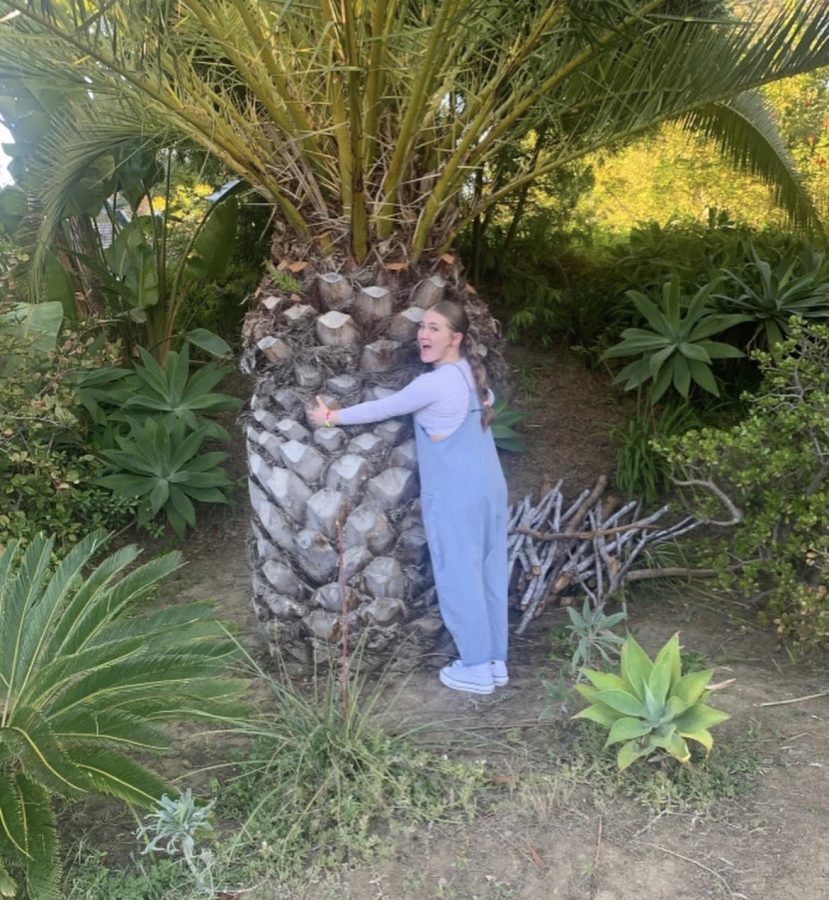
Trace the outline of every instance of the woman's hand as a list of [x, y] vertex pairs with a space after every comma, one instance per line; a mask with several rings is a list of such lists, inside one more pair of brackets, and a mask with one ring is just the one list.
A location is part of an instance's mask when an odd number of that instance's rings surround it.
[[335, 424], [332, 417], [334, 413], [323, 401], [320, 396], [316, 396], [316, 405], [307, 409], [307, 417], [310, 423], [317, 427]]

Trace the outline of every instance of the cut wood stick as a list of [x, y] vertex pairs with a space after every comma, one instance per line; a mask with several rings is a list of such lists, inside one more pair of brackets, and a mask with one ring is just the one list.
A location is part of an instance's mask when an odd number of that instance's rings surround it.
[[829, 695], [829, 691], [823, 691], [821, 692], [812, 694], [780, 701], [776, 701], [764, 702], [757, 705], [760, 707], [771, 707], [809, 701]]
[[[573, 534], [581, 525], [590, 510], [600, 499], [608, 483], [607, 476], [601, 475], [593, 489], [576, 509], [565, 530]], [[548, 591], [540, 591], [528, 605], [516, 630], [517, 635], [522, 634], [532, 620], [543, 607]], [[553, 566], [549, 577], [551, 581], [556, 580], [567, 559], [562, 555], [555, 566]]]
[[675, 567], [666, 567], [658, 569], [641, 569], [628, 572], [626, 578], [627, 582], [632, 582], [663, 577], [711, 578], [716, 577], [719, 573], [713, 569], [700, 569], [696, 570], [687, 568]]
[[540, 541], [589, 540], [602, 536], [607, 536], [637, 529], [657, 529], [662, 526], [641, 524], [636, 522], [605, 529], [600, 529], [592, 531], [585, 531], [543, 532], [524, 527], [515, 527], [511, 533], [526, 535]]

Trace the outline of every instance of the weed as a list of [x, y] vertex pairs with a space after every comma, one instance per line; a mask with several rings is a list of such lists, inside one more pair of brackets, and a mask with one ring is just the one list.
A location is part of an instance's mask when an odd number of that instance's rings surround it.
[[270, 261], [267, 265], [268, 273], [276, 287], [288, 293], [302, 293], [302, 284], [288, 272], [282, 271], [276, 268]]
[[239, 859], [261, 858], [272, 877], [288, 879], [300, 872], [328, 867], [356, 857], [371, 858], [384, 847], [377, 828], [393, 819], [400, 821], [429, 821], [469, 816], [474, 806], [474, 794], [482, 773], [418, 750], [403, 738], [389, 734], [377, 722], [374, 711], [384, 686], [383, 679], [367, 694], [360, 675], [350, 675], [349, 706], [344, 712], [334, 672], [321, 683], [315, 683], [313, 696], [307, 696], [287, 680], [265, 676], [277, 708], [247, 729], [256, 739], [252, 752], [218, 798], [217, 815], [242, 822], [242, 827], [227, 847], [228, 856]]
[[82, 843], [78, 848], [66, 872], [64, 882], [64, 900], [186, 900], [192, 896], [192, 879], [176, 860], [153, 857], [149, 858], [133, 857], [130, 868], [113, 868], [109, 866], [106, 852], [93, 849]]
[[627, 612], [621, 611], [607, 616], [602, 608], [592, 609], [586, 597], [580, 614], [573, 606], [566, 607], [570, 622], [566, 627], [572, 652], [572, 656], [568, 667], [570, 672], [580, 680], [584, 669], [597, 663], [599, 656], [606, 664], [613, 664], [618, 659], [620, 648], [624, 642], [623, 638], [613, 632], [613, 628], [627, 619]]
[[589, 788], [596, 797], [621, 796], [629, 798], [653, 812], [691, 812], [711, 815], [719, 802], [739, 799], [752, 790], [761, 771], [762, 760], [758, 752], [757, 735], [751, 732], [720, 740], [715, 750], [707, 756], [696, 750], [689, 765], [678, 766], [666, 757], [621, 772], [617, 771], [614, 747], [604, 747], [605, 734], [602, 729], [592, 723], [572, 723], [571, 739], [555, 757], [557, 776]]
[[211, 871], [215, 858], [212, 852], [204, 848], [196, 856], [195, 845], [197, 840], [211, 836], [214, 829], [210, 819], [213, 802], [200, 807], [193, 799], [190, 788], [174, 800], [164, 794], [158, 804], [157, 811], [145, 817], [148, 823], [140, 827], [136, 833], [138, 837], [148, 841], [143, 854], [154, 852], [165, 852], [169, 857], [180, 855], [193, 877], [197, 888], [201, 892], [213, 894]]

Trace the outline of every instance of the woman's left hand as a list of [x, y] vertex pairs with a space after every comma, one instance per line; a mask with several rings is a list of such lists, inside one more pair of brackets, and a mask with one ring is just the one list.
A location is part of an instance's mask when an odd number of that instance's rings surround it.
[[316, 427], [321, 427], [325, 425], [328, 419], [329, 413], [329, 409], [319, 396], [315, 397], [316, 405], [306, 410], [308, 420]]

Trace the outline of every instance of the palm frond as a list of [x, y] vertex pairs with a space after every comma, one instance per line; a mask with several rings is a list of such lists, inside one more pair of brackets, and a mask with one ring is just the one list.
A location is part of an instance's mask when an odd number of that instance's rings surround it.
[[[624, 141], [661, 122], [700, 110], [698, 121], [710, 123], [713, 107], [767, 82], [829, 64], [829, 37], [823, 0], [797, 0], [771, 16], [761, 8], [748, 22], [715, 16], [672, 15], [668, 0], [613, 0], [569, 5], [557, 0], [419, 0], [413, 3], [373, 0], [344, 6], [271, 0], [184, 0], [180, 3], [102, 4], [95, 11], [95, 29], [77, 26], [90, 17], [88, 2], [0, 0], [0, 13], [19, 13], [0, 24], [0, 79], [27, 79], [40, 87], [70, 72], [65, 82], [78, 107], [115, 110], [109, 134], [132, 120], [147, 137], [167, 131], [204, 147], [277, 204], [287, 225], [301, 240], [325, 231], [327, 243], [365, 255], [365, 239], [383, 240], [394, 230], [408, 242], [414, 256], [450, 240], [464, 223], [512, 191], [608, 143]], [[532, 130], [546, 134], [543, 158], [501, 183], [487, 178], [474, 198], [469, 180]], [[758, 171], [781, 178], [780, 195], [804, 219], [809, 202], [792, 200], [797, 184], [787, 164], [774, 165], [768, 157], [775, 145], [766, 123], [755, 128], [730, 126], [729, 152], [738, 154], [737, 139], [755, 140], [759, 156]], [[89, 113], [77, 134], [89, 135], [88, 155], [79, 140], [70, 155], [70, 169], [103, 148]], [[64, 194], [72, 180], [58, 175], [55, 184]], [[731, 109], [753, 112], [742, 100]]]
[[84, 577], [104, 538], [98, 532], [83, 539], [54, 566], [50, 561], [54, 541], [38, 536], [25, 550], [13, 542], [0, 555], [0, 622], [3, 657], [0, 661], [2, 716], [0, 723], [0, 847], [15, 871], [25, 870], [31, 897], [56, 896], [59, 871], [51, 803], [53, 796], [76, 797], [88, 792], [102, 792], [135, 804], [150, 806], [168, 788], [158, 776], [126, 755], [132, 751], [157, 752], [170, 744], [162, 722], [240, 716], [245, 682], [223, 674], [240, 652], [225, 626], [211, 620], [205, 603], [144, 612], [140, 606], [158, 582], [180, 564], [180, 555], [173, 553], [127, 571], [137, 556], [137, 549], [128, 546], [100, 562]]
[[785, 208], [794, 222], [805, 228], [822, 229], [814, 203], [805, 190], [800, 177], [775, 124], [768, 107], [760, 95], [753, 92], [747, 92], [724, 102], [712, 104], [690, 112], [681, 121], [683, 128], [702, 134], [717, 142], [723, 155], [732, 161], [736, 167], [757, 176], [774, 190], [778, 204]]

